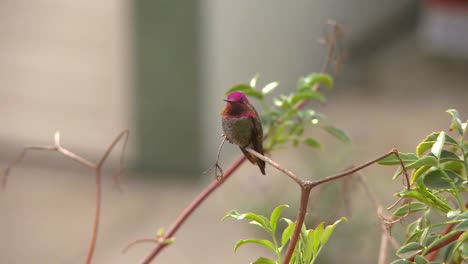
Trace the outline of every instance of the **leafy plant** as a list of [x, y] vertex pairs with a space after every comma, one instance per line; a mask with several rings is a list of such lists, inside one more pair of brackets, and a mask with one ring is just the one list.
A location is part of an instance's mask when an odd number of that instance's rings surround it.
[[[276, 255], [276, 260], [264, 257], [260, 257], [252, 263], [255, 264], [275, 264], [282, 263], [283, 259], [283, 255], [287, 245], [293, 233], [296, 223], [286, 218], [281, 218], [287, 225], [281, 233], [281, 241], [277, 240], [278, 230], [278, 223], [283, 209], [290, 206], [284, 205], [280, 205], [273, 210], [269, 218], [251, 212], [247, 213], [241, 214], [234, 210], [231, 211], [222, 219], [231, 218], [238, 220], [249, 220], [251, 224], [259, 227], [265, 231], [270, 235], [271, 240], [257, 239], [245, 239], [239, 240], [235, 246], [235, 250], [245, 244], [257, 244], [266, 248]], [[297, 264], [310, 264], [315, 263], [319, 254], [325, 245], [337, 225], [341, 222], [347, 219], [341, 218], [331, 225], [326, 225], [322, 222], [314, 229], [307, 229], [303, 224], [301, 231], [299, 242], [294, 252], [290, 263]]]
[[[440, 248], [445, 248], [445, 255], [441, 257], [441, 261], [460, 264], [462, 260], [468, 261], [468, 212], [462, 194], [467, 192], [468, 188], [468, 145], [465, 139], [467, 131], [467, 122], [462, 123], [457, 111], [451, 108], [448, 112], [452, 118], [450, 129], [454, 133], [453, 137], [448, 133], [443, 131], [431, 133], [423, 141], [418, 144], [414, 153], [399, 153], [407, 170], [412, 170], [410, 179], [411, 188], [397, 193], [398, 197], [405, 198], [408, 202], [393, 212], [394, 217], [402, 218], [412, 215], [418, 215], [417, 219], [408, 225], [406, 230], [407, 238], [404, 244], [396, 254], [400, 259], [393, 262], [393, 264], [408, 263], [442, 263], [444, 262], [429, 262], [434, 260], [434, 256], [427, 256], [432, 252], [437, 252]], [[388, 157], [378, 162], [383, 165], [400, 165], [399, 161], [393, 157]], [[394, 178], [399, 177], [402, 173], [401, 167], [394, 173]], [[443, 227], [442, 233], [438, 230]]]
[[262, 104], [263, 112], [261, 116], [264, 132], [267, 137], [264, 143], [264, 148], [271, 151], [276, 148], [283, 146], [287, 143], [292, 143], [293, 146], [297, 146], [301, 143], [313, 148], [319, 148], [320, 144], [316, 139], [304, 135], [305, 129], [309, 126], [319, 126], [327, 132], [344, 142], [350, 142], [350, 138], [342, 130], [328, 124], [321, 124], [327, 119], [324, 115], [312, 109], [299, 109], [299, 105], [304, 103], [304, 100], [314, 100], [325, 101], [325, 97], [321, 91], [311, 88], [318, 84], [331, 89], [333, 83], [332, 79], [329, 75], [321, 73], [312, 73], [304, 77], [300, 78], [297, 84], [296, 91], [286, 95], [282, 94], [272, 99], [272, 105], [267, 104], [265, 98], [269, 94], [279, 86], [279, 82], [271, 82], [259, 89], [256, 88], [258, 80], [258, 75], [252, 78], [248, 84], [242, 84], [236, 85], [226, 91], [226, 94], [236, 91], [240, 91], [258, 100]]

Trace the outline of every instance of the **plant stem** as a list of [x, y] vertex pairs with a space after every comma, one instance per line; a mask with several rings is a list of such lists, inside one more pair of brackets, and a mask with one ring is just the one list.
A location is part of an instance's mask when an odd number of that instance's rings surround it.
[[300, 206], [297, 217], [296, 224], [293, 234], [291, 238], [286, 252], [284, 257], [283, 264], [289, 264], [289, 263], [294, 252], [295, 248], [300, 236], [302, 226], [303, 226], [307, 209], [310, 194], [312, 187], [311, 182], [306, 182], [301, 188], [301, 195]]
[[226, 170], [223, 176], [219, 180], [215, 180], [202, 191], [182, 212], [168, 231], [164, 235], [152, 250], [148, 256], [144, 259], [142, 263], [147, 264], [151, 262], [168, 244], [163, 242], [173, 237], [180, 227], [188, 218], [203, 202], [207, 197], [226, 181], [241, 164], [246, 160], [246, 156], [241, 156]]
[[85, 263], [90, 264], [95, 250], [95, 245], [96, 245], [99, 226], [101, 210], [101, 169], [97, 168], [95, 172], [96, 190], [96, 197], [94, 218], [91, 238]]

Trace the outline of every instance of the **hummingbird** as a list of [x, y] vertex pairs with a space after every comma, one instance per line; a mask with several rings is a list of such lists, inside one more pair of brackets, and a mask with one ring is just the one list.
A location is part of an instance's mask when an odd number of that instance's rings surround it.
[[247, 151], [246, 148], [251, 148], [261, 154], [264, 155], [263, 146], [263, 131], [261, 122], [258, 114], [254, 107], [252, 106], [244, 93], [238, 91], [234, 91], [227, 96], [226, 104], [221, 111], [222, 121], [222, 127], [224, 135], [229, 142], [233, 144], [238, 145], [243, 153], [250, 162], [258, 166], [262, 174], [265, 175], [265, 161], [258, 158]]

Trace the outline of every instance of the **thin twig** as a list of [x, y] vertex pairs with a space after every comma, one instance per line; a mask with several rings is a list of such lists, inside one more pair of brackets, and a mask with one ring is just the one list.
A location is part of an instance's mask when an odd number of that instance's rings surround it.
[[[318, 185], [344, 177], [361, 170], [391, 155], [396, 155], [397, 159], [398, 158], [402, 165], [404, 169], [405, 172], [407, 170], [406, 169], [399, 155], [398, 154], [398, 150], [394, 149], [391, 150], [391, 151], [379, 157], [369, 161], [365, 163], [355, 167], [349, 170], [330, 176], [324, 178], [313, 182], [314, 186]], [[408, 185], [410, 183], [409, 182], [407, 173], [405, 175], [407, 178]], [[407, 186], [409, 190], [409, 185]]]
[[[215, 161], [214, 165], [204, 172], [204, 174], [206, 174], [210, 172], [214, 169], [215, 171], [215, 175], [218, 180], [222, 178], [223, 176], [223, 171], [220, 165], [219, 164], [220, 154], [223, 146], [226, 140], [226, 137], [223, 133], [222, 138], [223, 138], [220, 144], [218, 149], [216, 161]], [[218, 173], [219, 171], [219, 175]]]
[[[38, 146], [28, 146], [22, 149], [18, 156], [10, 163], [8, 165], [4, 171], [2, 186], [6, 188], [7, 178], [10, 174], [12, 169], [21, 163], [24, 159], [27, 152], [32, 150], [41, 151], [55, 151], [82, 165], [91, 169], [95, 172], [96, 197], [94, 218], [88, 250], [85, 263], [90, 264], [94, 253], [97, 239], [101, 212], [101, 176], [102, 166], [114, 148], [123, 137], [124, 141], [120, 158], [120, 162], [119, 175], [124, 171], [123, 163], [124, 165], [124, 157], [129, 131], [125, 130], [118, 135], [106, 150], [100, 160], [96, 164], [62, 146], [60, 140], [60, 133], [58, 130], [54, 135], [54, 145]], [[119, 188], [117, 177], [113, 180]]]
[[293, 180], [300, 186], [304, 185], [303, 184], [303, 181], [300, 179], [293, 173], [287, 169], [279, 165], [279, 164], [265, 156], [261, 154], [250, 148], [246, 148], [246, 152], [247, 151], [258, 158], [268, 163], [272, 166], [278, 170], [282, 172], [288, 176]]

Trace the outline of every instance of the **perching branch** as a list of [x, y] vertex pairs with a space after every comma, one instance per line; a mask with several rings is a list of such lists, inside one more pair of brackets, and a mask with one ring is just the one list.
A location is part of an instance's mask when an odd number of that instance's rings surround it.
[[[286, 175], [297, 183], [301, 189], [301, 194], [300, 205], [296, 222], [296, 225], [289, 243], [284, 257], [283, 264], [289, 264], [300, 236], [301, 229], [303, 225], [307, 211], [309, 199], [312, 188], [316, 187], [322, 184], [337, 180], [341, 178], [350, 176], [357, 172], [391, 155], [395, 155], [399, 160], [402, 166], [403, 171], [405, 174], [407, 180], [408, 176], [406, 173], [406, 169], [396, 149], [393, 149], [389, 152], [377, 158], [360, 165], [353, 168], [331, 176], [325, 177], [322, 179], [314, 181], [302, 180], [294, 174], [277, 163], [270, 159], [251, 149], [245, 149], [250, 153], [261, 159]], [[409, 181], [407, 186], [409, 189]]]
[[3, 174], [2, 185], [4, 189], [7, 183], [7, 179], [10, 174], [12, 169], [23, 161], [27, 152], [32, 150], [45, 151], [55, 151], [75, 161], [80, 164], [93, 170], [95, 174], [96, 192], [95, 210], [92, 231], [85, 263], [90, 264], [93, 256], [96, 244], [100, 219], [101, 209], [101, 173], [103, 165], [112, 151], [119, 142], [123, 140], [122, 150], [120, 156], [119, 172], [114, 177], [114, 182], [120, 191], [121, 189], [119, 183], [119, 177], [125, 171], [124, 162], [124, 156], [129, 134], [129, 130], [124, 130], [116, 137], [106, 150], [103, 155], [97, 163], [92, 162], [65, 148], [61, 145], [60, 138], [60, 133], [57, 131], [54, 135], [54, 145], [38, 146], [26, 146], [20, 153], [6, 168]]

